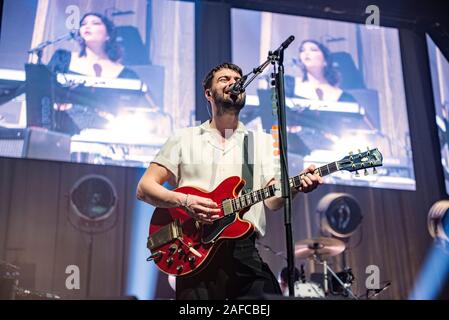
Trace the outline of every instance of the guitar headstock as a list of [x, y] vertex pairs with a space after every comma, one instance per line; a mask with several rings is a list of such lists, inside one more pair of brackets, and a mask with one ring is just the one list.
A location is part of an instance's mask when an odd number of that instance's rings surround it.
[[341, 170], [345, 170], [351, 172], [356, 172], [356, 177], [358, 174], [357, 170], [365, 170], [365, 175], [369, 175], [368, 174], [367, 168], [373, 168], [373, 173], [376, 174], [377, 172], [375, 168], [376, 167], [382, 166], [383, 156], [377, 148], [372, 149], [366, 148], [369, 150], [362, 152], [359, 149], [359, 152], [355, 154], [351, 153], [347, 156], [343, 158], [339, 161], [337, 161], [338, 167]]

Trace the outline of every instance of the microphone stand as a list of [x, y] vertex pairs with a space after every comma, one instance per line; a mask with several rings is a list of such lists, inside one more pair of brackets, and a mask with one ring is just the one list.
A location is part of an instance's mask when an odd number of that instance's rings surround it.
[[[284, 51], [288, 45], [282, 47], [273, 52], [269, 52], [269, 58], [274, 67], [274, 71], [273, 75], [276, 98], [273, 104], [273, 109], [277, 109], [278, 126], [279, 134], [280, 168], [281, 170], [281, 188], [282, 196], [285, 200], [284, 209], [284, 222], [286, 233], [287, 267], [288, 269], [288, 280], [289, 296], [294, 297], [294, 257], [293, 238], [291, 222], [291, 214], [292, 196], [288, 172], [287, 139], [286, 122], [285, 99], [284, 74], [284, 67], [283, 63], [284, 59]], [[291, 42], [294, 38], [290, 36]]]
[[36, 53], [36, 54], [38, 58], [37, 64], [42, 64], [42, 57], [43, 49], [44, 49], [48, 46], [56, 44], [63, 41], [72, 39], [76, 36], [76, 31], [74, 30], [69, 33], [58, 38], [54, 40], [48, 40], [41, 43], [37, 46], [36, 47], [29, 50], [28, 49], [28, 54], [32, 54]]
[[[48, 114], [50, 119], [45, 124], [41, 123], [39, 125], [55, 131], [60, 126], [61, 118], [60, 113], [55, 113], [53, 110], [53, 105], [55, 92], [54, 85], [56, 81], [53, 72], [49, 75], [46, 74], [49, 73], [48, 68], [43, 66], [42, 59], [43, 50], [47, 47], [63, 41], [74, 39], [76, 38], [77, 30], [73, 30], [68, 33], [53, 40], [48, 40], [41, 43], [37, 46], [28, 50], [28, 54], [36, 54], [38, 59], [36, 64], [31, 63], [26, 65], [27, 81], [26, 80], [27, 94], [27, 106], [33, 105], [32, 101], [41, 107], [41, 114]], [[47, 94], [40, 97], [38, 93], [44, 90]], [[43, 101], [52, 101], [49, 103], [43, 104]], [[46, 86], [42, 84], [42, 83], [49, 84]], [[47, 97], [47, 99], [42, 99], [42, 97]], [[37, 96], [37, 99], [32, 98]]]
[[[284, 51], [295, 38], [291, 35], [287, 40], [283, 42], [279, 48], [274, 51], [269, 51], [268, 57], [266, 61], [247, 75], [242, 77], [236, 87], [236, 90], [243, 91], [269, 64], [273, 65], [274, 71], [272, 75], [272, 84], [274, 88], [273, 109], [273, 114], [277, 115], [278, 122], [281, 176], [281, 196], [285, 199], [284, 210], [284, 223], [286, 231], [287, 258], [288, 280], [289, 296], [294, 296], [294, 271], [295, 273], [293, 238], [291, 222], [291, 212], [292, 196], [288, 171], [287, 143], [286, 122], [285, 99], [284, 74]], [[246, 78], [252, 73], [255, 74], [251, 77], [245, 85]]]

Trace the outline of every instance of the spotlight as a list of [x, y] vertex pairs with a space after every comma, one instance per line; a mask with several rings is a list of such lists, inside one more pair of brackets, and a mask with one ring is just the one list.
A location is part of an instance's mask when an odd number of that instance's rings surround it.
[[350, 237], [356, 230], [363, 218], [359, 204], [353, 196], [345, 193], [330, 193], [321, 199], [317, 207], [317, 214], [320, 221], [320, 228], [323, 233], [329, 233], [335, 237], [344, 238]]
[[449, 241], [449, 216], [448, 212], [449, 208], [449, 200], [440, 200], [433, 204], [429, 211], [427, 220], [428, 230], [431, 236], [435, 239], [440, 239], [445, 241]]

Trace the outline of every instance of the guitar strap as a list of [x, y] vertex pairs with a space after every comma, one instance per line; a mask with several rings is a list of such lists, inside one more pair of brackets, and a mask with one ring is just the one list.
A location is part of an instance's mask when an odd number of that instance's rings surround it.
[[246, 182], [243, 193], [251, 192], [253, 188], [253, 182], [254, 160], [254, 134], [252, 131], [248, 131], [248, 134], [245, 134], [244, 138], [243, 159], [244, 159], [242, 167], [242, 177]]

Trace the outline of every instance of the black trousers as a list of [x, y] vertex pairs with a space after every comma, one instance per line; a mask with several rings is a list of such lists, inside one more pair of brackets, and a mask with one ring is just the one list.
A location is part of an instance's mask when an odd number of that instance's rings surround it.
[[176, 299], [183, 300], [197, 300], [250, 299], [261, 299], [264, 294], [282, 294], [278, 282], [276, 278], [269, 268], [267, 264], [263, 262], [255, 246], [255, 234], [249, 238], [241, 240], [225, 240], [219, 247], [209, 263], [205, 268], [192, 276], [178, 277], [176, 281]]

